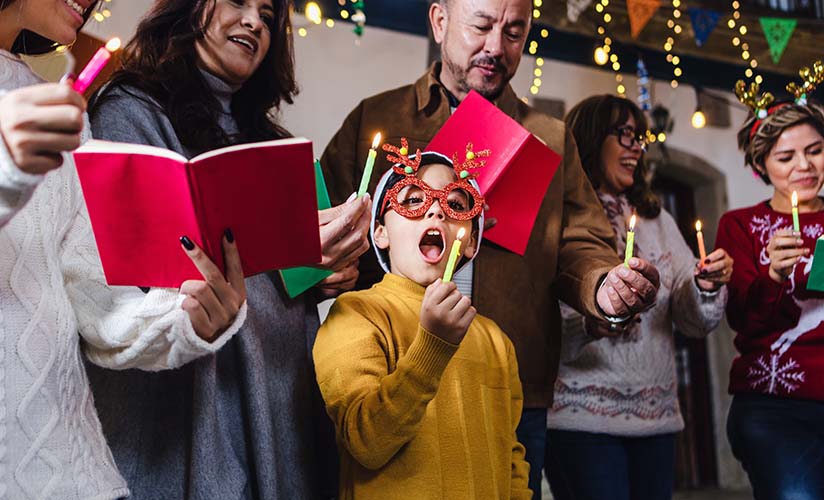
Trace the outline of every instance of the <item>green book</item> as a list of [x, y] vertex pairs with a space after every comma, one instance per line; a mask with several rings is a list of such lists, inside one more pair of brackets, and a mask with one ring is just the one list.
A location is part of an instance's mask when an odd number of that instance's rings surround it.
[[807, 284], [807, 289], [810, 290], [824, 292], [824, 236], [818, 238], [814, 252], [812, 265]]
[[[331, 271], [313, 267], [296, 267], [281, 270], [280, 274], [285, 287], [286, 291], [290, 298], [294, 298], [308, 290], [324, 279], [333, 274]], [[326, 186], [319, 160], [315, 160], [315, 169], [316, 191], [318, 202], [318, 206], [319, 210], [331, 208], [331, 203]]]

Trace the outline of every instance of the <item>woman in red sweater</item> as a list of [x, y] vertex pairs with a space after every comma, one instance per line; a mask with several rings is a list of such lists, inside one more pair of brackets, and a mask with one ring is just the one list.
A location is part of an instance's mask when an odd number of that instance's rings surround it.
[[[768, 185], [774, 188], [772, 197], [753, 206], [729, 212], [721, 218], [716, 246], [726, 249], [736, 262], [730, 284], [727, 317], [736, 334], [735, 344], [739, 354], [732, 366], [729, 391], [734, 395], [727, 426], [728, 437], [734, 454], [746, 469], [757, 500], [824, 499], [824, 293], [807, 290], [816, 240], [824, 234], [824, 200], [819, 196], [824, 180], [824, 108], [802, 95], [797, 100], [772, 106], [763, 100], [739, 132], [739, 147], [744, 152], [746, 164]], [[798, 195], [799, 231], [794, 231], [791, 200], [794, 192]], [[756, 104], [751, 95], [741, 102]]]

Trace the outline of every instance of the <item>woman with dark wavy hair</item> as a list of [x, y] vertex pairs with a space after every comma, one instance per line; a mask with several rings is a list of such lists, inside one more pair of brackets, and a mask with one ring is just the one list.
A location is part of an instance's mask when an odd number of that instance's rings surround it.
[[724, 250], [715, 250], [700, 264], [684, 241], [672, 216], [663, 210], [650, 187], [647, 167], [644, 161], [646, 117], [632, 101], [608, 95], [588, 97], [569, 112], [565, 121], [576, 139], [584, 168], [615, 231], [619, 255], [624, 255], [628, 222], [633, 213], [637, 215], [635, 255], [648, 260], [660, 271], [661, 280], [656, 305], [617, 329], [595, 318], [585, 318], [563, 304], [563, 344], [553, 406], [548, 413], [546, 472], [555, 500], [660, 500], [672, 497], [675, 454], [675, 434], [684, 428], [678, 404], [673, 324], [684, 334], [701, 338], [714, 329], [722, 318], [727, 295], [725, 284], [729, 281], [733, 262]]
[[[237, 288], [222, 277], [214, 282], [198, 282], [201, 293], [187, 298], [175, 290], [156, 289], [145, 295], [135, 288], [107, 287], [70, 153], [89, 135], [84, 126], [85, 100], [67, 84], [46, 84], [35, 75], [18, 54], [43, 54], [60, 44], [71, 44], [97, 3], [90, 0], [1, 0], [0, 5], [0, 257], [0, 487], [0, 497], [19, 499], [116, 499], [129, 493], [108, 449], [94, 408], [80, 350], [82, 337], [88, 360], [108, 368], [158, 370], [175, 367], [217, 349], [233, 335], [245, 316], [243, 281], [235, 244], [227, 244], [227, 264], [238, 273], [227, 275]], [[196, 266], [214, 266], [208, 259], [194, 258]], [[204, 322], [201, 313], [213, 318]]]
[[[310, 352], [319, 325], [315, 300], [306, 294], [289, 300], [276, 272], [246, 279], [250, 312], [244, 328], [218, 353], [176, 371], [154, 374], [89, 370], [96, 404], [116, 461], [126, 477], [135, 498], [239, 499], [244, 498], [287, 499], [318, 498], [323, 490], [334, 496], [336, 472], [334, 436], [317, 389]], [[222, 146], [289, 136], [273, 117], [283, 103], [291, 103], [296, 91], [288, 0], [159, 0], [142, 20], [132, 41], [124, 49], [123, 66], [92, 102], [91, 117], [95, 138], [165, 147], [189, 157]], [[324, 267], [337, 272], [320, 286], [328, 295], [354, 285], [357, 258], [369, 247], [366, 237], [370, 216], [368, 196], [320, 213]]]

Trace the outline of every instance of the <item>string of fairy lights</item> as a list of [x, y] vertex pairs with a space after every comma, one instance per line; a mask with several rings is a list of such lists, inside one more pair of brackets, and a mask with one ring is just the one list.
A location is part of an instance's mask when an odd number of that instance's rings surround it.
[[[533, 68], [533, 77], [532, 84], [530, 87], [530, 93], [533, 95], [537, 95], [542, 84], [543, 67], [544, 61], [542, 57], [536, 57]], [[533, 10], [532, 15], [535, 22], [541, 18], [541, 8], [543, 4], [543, 0], [533, 0]], [[528, 49], [529, 55], [536, 55], [539, 41], [534, 39], [530, 41]], [[548, 28], [542, 28], [539, 33], [540, 39], [544, 40], [548, 38], [550, 34]]]
[[732, 14], [727, 23], [728, 27], [731, 31], [733, 36], [731, 42], [734, 47], [739, 47], [741, 51], [741, 56], [748, 66], [744, 71], [746, 78], [751, 78], [755, 75], [755, 82], [759, 84], [764, 80], [760, 74], [755, 74], [755, 71], [758, 66], [757, 60], [749, 51], [749, 45], [745, 40], [745, 36], [749, 31], [740, 13], [741, 2], [738, 0], [732, 0]]
[[112, 15], [110, 7], [112, 0], [104, 0], [97, 5], [96, 11], [92, 14], [92, 18], [97, 22], [102, 23]]
[[672, 0], [672, 4], [673, 10], [671, 16], [667, 22], [667, 27], [672, 31], [671, 35], [667, 37], [663, 47], [667, 54], [666, 57], [667, 62], [672, 64], [673, 68], [673, 76], [670, 83], [673, 89], [677, 88], [679, 83], [678, 80], [684, 72], [680, 66], [680, 57], [672, 53], [675, 46], [676, 37], [680, 35], [683, 29], [680, 23], [680, 19], [682, 14], [680, 8], [681, 4], [681, 0]]
[[[359, 44], [360, 39], [364, 32], [366, 17], [364, 11], [364, 0], [337, 0], [340, 7], [339, 14], [341, 19], [350, 21], [355, 25], [353, 31], [357, 37], [356, 44]], [[335, 20], [330, 17], [324, 19], [323, 12], [318, 2], [314, 1], [308, 1], [304, 7], [304, 15], [310, 25], [297, 28], [297, 35], [302, 38], [308, 36], [309, 30], [313, 25], [318, 26], [324, 25], [328, 28], [334, 28], [336, 24]]]
[[616, 88], [617, 94], [622, 97], [626, 97], [626, 88], [623, 83], [623, 75], [620, 74], [621, 65], [618, 54], [612, 48], [612, 38], [608, 35], [607, 26], [612, 22], [612, 16], [608, 11], [610, 0], [599, 0], [594, 7], [597, 13], [601, 15], [601, 21], [597, 28], [598, 35], [602, 37], [602, 44], [595, 49], [594, 55], [595, 63], [602, 66], [610, 63], [613, 71], [615, 72]]

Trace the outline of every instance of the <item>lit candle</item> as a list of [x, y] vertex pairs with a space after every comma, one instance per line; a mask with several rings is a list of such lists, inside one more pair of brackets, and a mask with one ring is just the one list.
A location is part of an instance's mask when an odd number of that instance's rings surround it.
[[700, 265], [703, 266], [703, 262], [706, 258], [706, 251], [703, 236], [702, 228], [702, 224], [700, 220], [697, 220], [695, 224], [696, 236], [698, 244], [700, 260]]
[[457, 238], [453, 243], [442, 280], [444, 282], [448, 282], [452, 280], [455, 268], [459, 257], [461, 245], [461, 241], [465, 234], [465, 228], [460, 228], [457, 234]]
[[798, 207], [798, 196], [796, 191], [793, 191], [791, 199], [792, 205], [792, 209], [793, 227], [795, 232], [800, 232], [800, 227]]
[[625, 266], [629, 267], [629, 262], [633, 255], [634, 239], [635, 235], [634, 231], [636, 220], [636, 216], [637, 215], [633, 214], [630, 219], [627, 234], [627, 241], [625, 253]]
[[381, 141], [381, 133], [377, 133], [374, 137], [371, 148], [368, 154], [360, 184], [357, 195], [359, 197], [363, 196], [367, 192], [371, 178], [372, 172], [377, 154], [377, 149]]
[[79, 93], [85, 92], [105, 66], [111, 58], [113, 52], [117, 51], [121, 45], [121, 40], [118, 38], [114, 38], [108, 41], [105, 46], [99, 49], [79, 75], [73, 85], [73, 89]]

